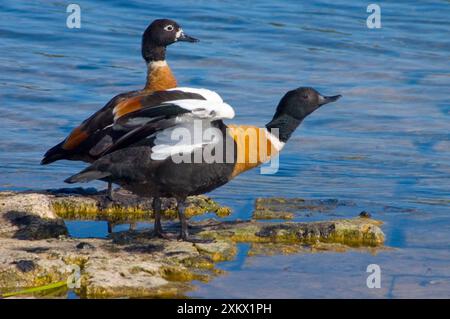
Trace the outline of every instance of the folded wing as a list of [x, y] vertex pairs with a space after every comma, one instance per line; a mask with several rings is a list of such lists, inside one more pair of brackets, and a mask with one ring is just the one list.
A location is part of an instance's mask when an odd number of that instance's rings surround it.
[[[204, 145], [202, 134], [204, 130], [214, 126], [213, 122], [234, 118], [234, 111], [232, 107], [223, 101], [217, 93], [204, 89], [178, 88], [166, 91], [168, 96], [173, 95], [174, 99], [167, 100], [157, 105], [146, 106], [122, 116], [116, 119], [111, 129], [111, 135], [120, 136], [103, 152], [102, 156], [117, 150], [139, 142], [144, 139], [152, 139], [152, 160], [162, 160], [175, 153], [184, 152], [189, 152]], [[189, 97], [184, 99], [175, 99], [183, 96]], [[184, 134], [184, 138], [180, 141], [180, 135]]]
[[[104, 130], [108, 132], [105, 136], [111, 136], [111, 143], [103, 152], [98, 160], [81, 172], [67, 179], [67, 183], [86, 182], [91, 180], [105, 178], [115, 173], [119, 175], [129, 168], [123, 161], [145, 160], [137, 154], [149, 154], [151, 162], [163, 161], [173, 154], [183, 152], [191, 152], [197, 148], [203, 146], [207, 143], [214, 143], [218, 140], [214, 138], [204, 141], [202, 132], [210, 128], [216, 129], [223, 119], [230, 119], [234, 117], [234, 111], [232, 107], [223, 101], [217, 93], [202, 89], [179, 88], [168, 90], [167, 99], [159, 104], [144, 105], [139, 109], [128, 113], [116, 118], [113, 125]], [[142, 153], [133, 151], [127, 152], [127, 147], [134, 144], [142, 146], [148, 151]], [[178, 139], [180, 132], [188, 132], [189, 137], [194, 138]], [[195, 130], [200, 131], [200, 139], [196, 138]], [[188, 97], [177, 99], [177, 97]]]

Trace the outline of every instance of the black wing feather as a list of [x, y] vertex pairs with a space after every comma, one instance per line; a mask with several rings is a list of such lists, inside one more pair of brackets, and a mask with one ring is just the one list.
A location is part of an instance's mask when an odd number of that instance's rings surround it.
[[[176, 117], [191, 112], [174, 104], [164, 104], [159, 106], [138, 110], [130, 113], [118, 119], [112, 128], [113, 131], [120, 131], [120, 137], [116, 139], [109, 147], [102, 152], [101, 156], [105, 155], [138, 142], [147, 137], [148, 137], [157, 132], [176, 125]], [[138, 118], [138, 123], [132, 122]]]

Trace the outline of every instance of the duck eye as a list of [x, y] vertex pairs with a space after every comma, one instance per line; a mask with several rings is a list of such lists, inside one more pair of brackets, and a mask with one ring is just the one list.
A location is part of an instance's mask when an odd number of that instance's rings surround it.
[[303, 99], [306, 99], [304, 100], [308, 99], [308, 95], [306, 94], [304, 94], [303, 97]]
[[164, 27], [164, 30], [169, 31], [173, 31], [174, 29], [173, 25], [168, 25]]

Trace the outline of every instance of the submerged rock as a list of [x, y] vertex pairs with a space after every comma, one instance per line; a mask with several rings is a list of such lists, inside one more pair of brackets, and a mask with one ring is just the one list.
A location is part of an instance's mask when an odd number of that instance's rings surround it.
[[293, 213], [289, 212], [280, 211], [264, 210], [255, 210], [253, 213], [253, 219], [259, 220], [276, 219], [281, 219], [290, 220], [294, 218], [295, 217]]
[[255, 209], [253, 213], [253, 219], [293, 219], [297, 216], [302, 216], [309, 217], [319, 213], [328, 213], [339, 207], [353, 206], [355, 204], [350, 201], [345, 201], [334, 199], [314, 199], [292, 198], [287, 198], [274, 197], [270, 198], [257, 198], [255, 201]]
[[331, 221], [306, 223], [300, 222], [272, 223], [262, 223], [253, 221], [245, 222], [218, 222], [208, 225], [204, 225], [198, 235], [205, 238], [211, 238], [217, 240], [231, 240], [235, 242], [264, 243], [310, 244], [323, 243], [334, 243], [343, 244], [352, 247], [359, 247], [363, 246], [372, 247], [381, 246], [384, 242], [384, 234], [379, 227], [383, 222], [370, 219], [354, 218], [356, 219], [340, 219]]

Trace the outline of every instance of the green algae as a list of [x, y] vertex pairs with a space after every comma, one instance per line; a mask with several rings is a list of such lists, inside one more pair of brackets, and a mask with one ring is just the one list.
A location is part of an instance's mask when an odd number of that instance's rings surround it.
[[236, 245], [226, 240], [224, 241], [216, 242], [205, 244], [195, 244], [195, 246], [200, 253], [201, 254], [209, 256], [213, 262], [217, 262], [226, 261], [234, 259], [235, 255], [236, 255], [237, 251]]
[[231, 225], [220, 229], [206, 229], [198, 234], [205, 238], [212, 238], [219, 241], [228, 240], [235, 242], [260, 243], [266, 243], [313, 244], [317, 242], [334, 243], [344, 244], [353, 247], [368, 246], [372, 247], [382, 245], [384, 241], [384, 235], [379, 228], [381, 222], [369, 219], [356, 218], [354, 219], [343, 219], [334, 221], [303, 223], [290, 222], [284, 223], [263, 223], [249, 222]]
[[294, 214], [290, 212], [282, 212], [284, 211], [276, 212], [268, 210], [255, 210], [253, 213], [253, 219], [259, 220], [276, 219], [280, 219], [289, 220], [294, 218]]
[[52, 283], [47, 285], [36, 287], [30, 288], [8, 293], [0, 294], [0, 297], [5, 298], [22, 295], [39, 294], [45, 293], [46, 291], [58, 289], [62, 287], [66, 288], [67, 286], [67, 282], [65, 281], [59, 281], [61, 282]]
[[207, 274], [194, 271], [191, 271], [187, 268], [185, 268], [181, 265], [167, 266], [162, 267], [161, 272], [163, 278], [169, 281], [184, 282], [190, 282], [194, 280], [203, 281], [201, 282], [206, 282], [210, 280], [210, 278]]
[[350, 201], [345, 201], [334, 199], [314, 199], [292, 198], [271, 197], [269, 198], [257, 198], [255, 201], [255, 209], [253, 213], [253, 219], [292, 219], [297, 216], [304, 216], [308, 217], [318, 213], [326, 213], [330, 212], [338, 207], [352, 206], [355, 204]]
[[[0, 255], [7, 256], [0, 265], [0, 290], [15, 291], [25, 288], [41, 287], [66, 280], [70, 274], [63, 270], [69, 265], [81, 267], [81, 286], [75, 290], [81, 298], [137, 297], [158, 298], [183, 298], [186, 292], [193, 289], [192, 281], [206, 282], [225, 272], [215, 267], [218, 262], [233, 260], [237, 256], [237, 243], [250, 243], [249, 256], [325, 252], [342, 252], [357, 247], [367, 249], [383, 247], [384, 235], [380, 228], [382, 222], [367, 218], [355, 218], [318, 222], [292, 222], [272, 223], [253, 220], [248, 221], [221, 222], [214, 220], [191, 223], [193, 235], [215, 241], [210, 243], [191, 243], [151, 238], [149, 231], [139, 231], [114, 233], [109, 239], [86, 239], [80, 240], [65, 238], [34, 241], [21, 241], [13, 238], [4, 239], [5, 245], [0, 246]], [[100, 209], [98, 197], [80, 196], [49, 196], [54, 212], [58, 217], [68, 219], [107, 220], [118, 222], [152, 219], [153, 215], [147, 204], [122, 207], [116, 206]], [[257, 201], [255, 205], [263, 218], [293, 217], [287, 209], [307, 209], [312, 202], [299, 199], [289, 200], [277, 198]], [[230, 215], [230, 211], [205, 196], [190, 197], [187, 212], [189, 217], [213, 211], [218, 216]], [[20, 270], [12, 262], [28, 259], [38, 261], [37, 266], [29, 271]], [[167, 219], [177, 218], [172, 202], [167, 202], [163, 216]], [[339, 204], [334, 201], [326, 201], [325, 206], [314, 210], [324, 211]], [[171, 227], [170, 232], [178, 231]], [[278, 204], [283, 208], [277, 209]]]
[[[75, 195], [70, 196], [57, 196], [52, 199], [52, 203], [53, 209], [58, 217], [68, 220], [105, 220], [114, 223], [124, 223], [134, 221], [147, 221], [154, 218], [154, 214], [148, 202], [144, 201], [131, 205], [118, 205], [114, 204], [108, 207], [101, 207], [100, 203], [99, 196], [91, 197]], [[208, 197], [200, 195], [187, 198], [186, 216], [189, 218], [211, 212], [222, 218], [231, 215], [231, 209], [220, 205]], [[161, 212], [162, 219], [171, 220], [176, 219], [178, 215], [174, 207], [168, 207]]]
[[0, 271], [0, 290], [4, 293], [13, 291], [37, 289], [39, 287], [45, 287], [57, 283], [64, 282], [68, 279], [68, 274], [63, 274], [57, 267], [52, 267], [45, 269], [41, 267], [37, 267], [35, 270], [28, 272], [24, 272], [19, 270], [15, 267], [8, 268], [10, 269]]
[[185, 267], [194, 269], [203, 270], [212, 270], [215, 268], [215, 264], [213, 259], [209, 256], [204, 256], [200, 255], [200, 256], [186, 258], [181, 261], [181, 262]]

